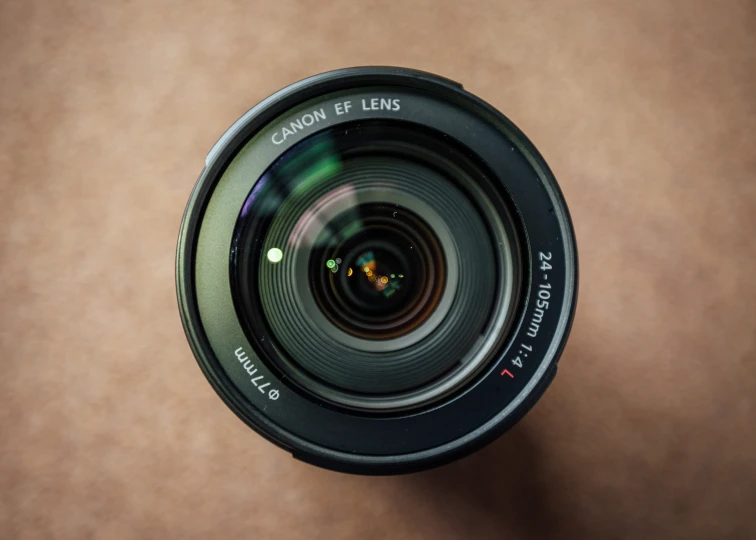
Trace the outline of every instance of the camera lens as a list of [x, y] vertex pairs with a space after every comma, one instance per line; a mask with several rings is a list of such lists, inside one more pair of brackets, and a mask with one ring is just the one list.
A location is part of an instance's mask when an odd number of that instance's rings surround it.
[[574, 312], [577, 281], [576, 251], [567, 209], [552, 175], [532, 145], [507, 119], [451, 81], [420, 72], [395, 68], [355, 68], [320, 75], [288, 87], [257, 106], [234, 125], [211, 151], [184, 218], [178, 247], [177, 288], [184, 326], [198, 362], [220, 396], [251, 427], [305, 461], [336, 470], [380, 474], [407, 472], [440, 464], [470, 452], [512, 426], [542, 393], [553, 376]]

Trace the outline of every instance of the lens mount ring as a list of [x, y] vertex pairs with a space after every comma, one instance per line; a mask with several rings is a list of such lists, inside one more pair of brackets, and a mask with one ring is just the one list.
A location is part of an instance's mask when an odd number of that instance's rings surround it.
[[[305, 461], [334, 470], [371, 474], [410, 472], [442, 464], [477, 449], [510, 428], [537, 401], [553, 377], [573, 319], [577, 295], [577, 251], [567, 207], [552, 173], [534, 146], [506, 117], [454, 82], [422, 72], [398, 68], [352, 68], [319, 75], [287, 87], [253, 108], [227, 131], [207, 156], [206, 165], [190, 198], [181, 227], [177, 252], [177, 295], [184, 328], [197, 361], [217, 393], [238, 416], [258, 433]], [[263, 238], [234, 243], [237, 224], [254, 192], [264, 188], [263, 176], [290, 148], [329, 129], [356, 129], [371, 122], [410, 125], [447, 141], [444, 151], [461, 163], [475, 162], [487, 179], [477, 200], [494, 200], [489, 212], [500, 217], [511, 250], [494, 249], [492, 255], [514, 285], [495, 305], [515, 307], [504, 314], [495, 313], [475, 349], [493, 351], [479, 370], [464, 379], [464, 386], [451, 388], [428, 408], [382, 414], [356, 414], [302, 391], [272, 359], [285, 353], [276, 337], [264, 331], [265, 321], [248, 321], [236, 311], [238, 306], [261, 301], [240, 298], [248, 293], [233, 270], [244, 257], [277, 259], [283, 248], [265, 246]], [[264, 229], [272, 224], [264, 214], [245, 217]]]

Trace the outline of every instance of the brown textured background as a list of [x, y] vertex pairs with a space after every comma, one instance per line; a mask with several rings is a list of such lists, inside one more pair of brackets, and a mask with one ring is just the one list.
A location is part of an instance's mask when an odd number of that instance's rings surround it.
[[[123, 2], [2, 0], [0, 9], [0, 538], [248, 538], [269, 539], [636, 538], [756, 538], [756, 5], [755, 1], [432, 1]], [[366, 478], [330, 473], [297, 462], [256, 435], [230, 413], [200, 374], [181, 330], [174, 294], [174, 248], [181, 215], [206, 153], [224, 129], [261, 98], [296, 80], [331, 68], [373, 64], [406, 65], [449, 76], [501, 109], [529, 135], [554, 169], [572, 210], [581, 256], [581, 294], [574, 329], [555, 382], [533, 412], [510, 433], [471, 458], [431, 472], [395, 478]]]

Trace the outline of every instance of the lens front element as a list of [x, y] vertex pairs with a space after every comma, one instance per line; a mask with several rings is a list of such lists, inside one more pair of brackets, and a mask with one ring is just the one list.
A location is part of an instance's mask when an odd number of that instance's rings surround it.
[[[487, 177], [479, 165], [458, 151], [440, 135], [407, 124], [374, 122], [320, 133], [295, 146], [268, 170], [245, 204], [236, 231], [239, 312], [249, 323], [250, 334], [269, 333], [270, 356], [303, 390], [335, 404], [363, 410], [395, 410], [424, 406], [459, 387], [489, 361], [505, 324], [511, 320], [513, 277], [519, 261], [504, 223], [510, 219], [494, 190], [482, 189]], [[283, 255], [278, 263], [259, 255], [278, 249]]]

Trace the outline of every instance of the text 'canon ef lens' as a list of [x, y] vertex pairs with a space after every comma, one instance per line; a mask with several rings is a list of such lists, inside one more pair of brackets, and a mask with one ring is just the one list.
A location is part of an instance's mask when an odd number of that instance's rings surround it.
[[318, 75], [283, 89], [254, 107], [225, 133], [209, 154], [184, 215], [177, 252], [177, 285], [179, 305], [188, 340], [203, 372], [226, 404], [252, 428], [299, 459], [334, 470], [368, 474], [395, 474], [433, 467], [472, 452], [508, 429], [532, 406], [552, 380], [572, 322], [577, 295], [577, 252], [568, 210], [553, 175], [533, 145], [506, 117], [449, 79], [401, 68], [353, 68]]

